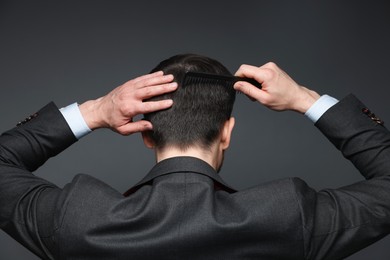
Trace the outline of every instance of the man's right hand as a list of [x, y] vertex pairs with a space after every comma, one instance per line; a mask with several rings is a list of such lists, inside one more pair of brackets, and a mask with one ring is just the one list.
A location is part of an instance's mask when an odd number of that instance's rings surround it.
[[123, 135], [129, 135], [136, 132], [140, 132], [153, 129], [151, 123], [145, 120], [133, 121], [133, 118], [138, 115], [166, 109], [172, 106], [172, 100], [150, 101], [143, 101], [149, 98], [173, 91], [177, 89], [177, 83], [173, 82], [173, 75], [165, 75], [160, 71], [133, 79], [116, 88], [106, 95], [98, 99], [88, 101], [80, 105], [80, 110], [83, 117], [89, 128], [93, 130], [99, 128], [108, 128]]
[[291, 110], [304, 113], [309, 109], [320, 96], [316, 92], [299, 85], [274, 63], [270, 62], [260, 67], [257, 67], [249, 65], [242, 65], [236, 73], [236, 76], [252, 78], [262, 84], [262, 89], [260, 89], [247, 82], [239, 81], [234, 86], [235, 89], [245, 94], [250, 98], [259, 102], [270, 109], [278, 111]]

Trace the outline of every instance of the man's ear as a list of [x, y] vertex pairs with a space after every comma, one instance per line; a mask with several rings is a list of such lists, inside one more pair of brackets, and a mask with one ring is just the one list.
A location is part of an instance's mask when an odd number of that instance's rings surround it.
[[234, 117], [230, 117], [224, 124], [222, 128], [221, 135], [220, 149], [225, 150], [228, 148], [230, 144], [231, 136], [235, 123], [235, 121]]
[[150, 136], [151, 132], [150, 134], [151, 131], [145, 131], [140, 134], [142, 134], [142, 138], [145, 146], [150, 149], [154, 149], [155, 145], [154, 141], [153, 141]]

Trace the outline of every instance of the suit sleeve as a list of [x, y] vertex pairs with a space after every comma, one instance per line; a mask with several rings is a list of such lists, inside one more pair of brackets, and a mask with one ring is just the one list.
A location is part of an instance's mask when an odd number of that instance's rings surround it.
[[342, 188], [322, 190], [315, 195], [314, 214], [310, 217], [311, 221], [308, 225], [310, 244], [307, 253], [307, 259], [341, 259], [375, 242], [390, 233], [390, 133], [375, 116], [364, 113], [365, 106], [358, 100], [354, 96], [350, 95], [328, 110], [319, 120], [316, 125], [320, 130], [342, 153], [345, 157], [353, 163], [366, 180]]
[[53, 258], [50, 245], [54, 244], [53, 233], [59, 223], [55, 223], [55, 205], [61, 205], [61, 190], [53, 184], [31, 174], [51, 157], [56, 155], [77, 141], [57, 107], [51, 102], [19, 126], [2, 134], [0, 138], [0, 228], [41, 258], [48, 259]]

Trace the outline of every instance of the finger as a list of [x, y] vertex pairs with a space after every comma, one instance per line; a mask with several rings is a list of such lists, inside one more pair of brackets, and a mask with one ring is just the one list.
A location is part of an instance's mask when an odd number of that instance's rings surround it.
[[154, 112], [161, 110], [163, 110], [169, 108], [173, 105], [173, 101], [170, 99], [165, 99], [167, 100], [153, 101], [149, 101], [141, 103], [139, 109], [139, 114], [143, 113], [142, 114]]
[[177, 82], [174, 82], [170, 83], [147, 87], [140, 89], [137, 92], [136, 97], [142, 100], [151, 98], [152, 97], [160, 95], [171, 92], [176, 90], [178, 86]]
[[133, 78], [133, 82], [134, 84], [140, 81], [147, 80], [145, 79], [152, 78], [158, 76], [162, 76], [164, 74], [163, 71], [158, 71], [156, 72], [140, 76], [134, 79]]
[[139, 89], [140, 88], [146, 88], [144, 87], [159, 85], [172, 82], [174, 78], [174, 76], [170, 74], [168, 75], [161, 75], [144, 79], [135, 83], [135, 88]]
[[254, 78], [254, 74], [255, 75], [258, 68], [259, 67], [257, 67], [250, 65], [242, 64], [239, 69], [236, 71], [235, 76], [242, 77], [247, 77]]
[[262, 90], [247, 82], [241, 81], [235, 82], [234, 89], [241, 92], [247, 96], [252, 100], [258, 100], [260, 103], [264, 98], [265, 92]]
[[253, 78], [257, 81], [262, 84], [265, 81], [272, 78], [273, 74], [272, 69], [265, 66], [265, 65], [261, 67], [257, 67], [250, 65], [245, 65], [245, 64], [240, 66], [240, 67], [235, 74], [235, 76], [251, 78]]
[[139, 120], [141, 121], [132, 122], [128, 122], [130, 123], [121, 126], [116, 129], [115, 130], [122, 135], [129, 135], [134, 133], [141, 132], [145, 131], [152, 130], [152, 125], [149, 121], [143, 120]]

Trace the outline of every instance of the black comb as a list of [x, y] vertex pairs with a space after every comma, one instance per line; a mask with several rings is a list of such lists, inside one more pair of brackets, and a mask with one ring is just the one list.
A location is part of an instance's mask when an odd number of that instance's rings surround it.
[[232, 76], [205, 73], [197, 72], [187, 72], [184, 77], [183, 83], [183, 87], [190, 84], [209, 83], [225, 85], [232, 87], [238, 81], [245, 81], [255, 86], [260, 89], [262, 88], [261, 84], [255, 80], [251, 78]]

